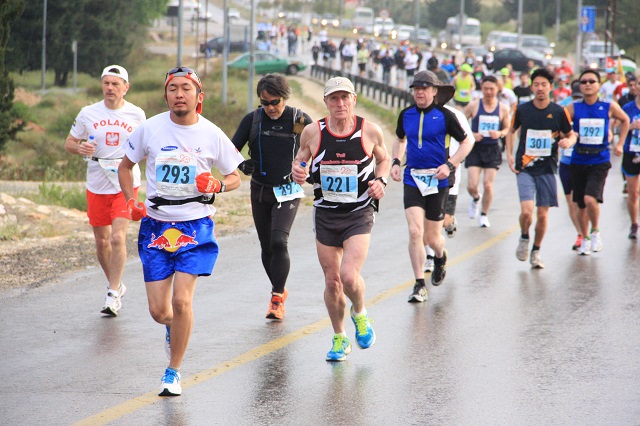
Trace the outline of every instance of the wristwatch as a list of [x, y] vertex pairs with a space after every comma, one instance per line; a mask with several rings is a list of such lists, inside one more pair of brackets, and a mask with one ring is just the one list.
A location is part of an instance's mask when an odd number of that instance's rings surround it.
[[381, 176], [382, 177], [378, 177], [373, 180], [377, 180], [379, 181], [386, 187], [388, 182], [386, 178]]
[[222, 193], [226, 191], [226, 183], [225, 185], [224, 181], [220, 180], [220, 183], [221, 185], [219, 193]]

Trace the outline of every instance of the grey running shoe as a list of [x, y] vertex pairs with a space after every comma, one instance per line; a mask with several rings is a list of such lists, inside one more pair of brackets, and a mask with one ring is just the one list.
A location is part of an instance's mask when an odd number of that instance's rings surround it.
[[629, 239], [633, 239], [633, 240], [637, 239], [638, 224], [632, 224], [630, 228], [630, 232], [628, 236]]
[[544, 264], [540, 256], [539, 250], [533, 250], [531, 253], [530, 263], [532, 269], [542, 269], [544, 268]]
[[428, 295], [427, 290], [425, 285], [422, 285], [416, 282], [413, 289], [412, 293], [408, 299], [408, 303], [420, 303], [428, 300]]
[[591, 252], [591, 241], [588, 237], [583, 237], [582, 242], [580, 248], [578, 248], [578, 254], [581, 255], [589, 255]]
[[516, 252], [516, 257], [521, 261], [527, 261], [529, 254], [528, 243], [529, 245], [529, 239], [525, 239], [521, 238], [520, 237]]
[[452, 238], [455, 236], [457, 229], [457, 222], [455, 217], [452, 217], [452, 224], [444, 228], [448, 238]]
[[441, 285], [446, 275], [447, 250], [445, 248], [442, 258], [434, 257], [434, 270], [431, 275], [431, 281], [432, 285], [437, 286]]
[[427, 255], [424, 267], [424, 272], [432, 272], [434, 269], [434, 257], [429, 255]]
[[600, 237], [600, 232], [596, 231], [597, 232], [592, 232], [590, 236], [591, 242], [591, 251], [596, 252], [598, 252], [602, 250], [603, 246], [602, 240]]
[[477, 217], [479, 213], [480, 205], [481, 201], [481, 197], [479, 196], [478, 200], [472, 200], [468, 212], [469, 218], [473, 219]]

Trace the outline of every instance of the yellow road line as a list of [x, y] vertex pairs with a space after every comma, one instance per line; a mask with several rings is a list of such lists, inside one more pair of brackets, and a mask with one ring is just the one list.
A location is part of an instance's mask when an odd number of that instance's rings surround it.
[[[304, 337], [315, 333], [331, 325], [328, 317], [327, 317], [286, 335], [263, 344], [240, 355], [187, 378], [182, 381], [182, 388], [186, 389], [214, 378], [235, 368], [258, 359], [291, 344]], [[145, 407], [167, 398], [159, 397], [156, 392], [151, 392], [133, 398], [75, 423], [76, 426], [103, 425], [114, 421]], [[518, 224], [506, 230], [489, 240], [451, 260], [447, 265], [449, 267], [454, 266], [478, 254], [505, 239], [512, 233], [518, 229]], [[408, 281], [378, 294], [364, 302], [368, 306], [373, 306], [405, 290], [414, 284], [414, 279]]]

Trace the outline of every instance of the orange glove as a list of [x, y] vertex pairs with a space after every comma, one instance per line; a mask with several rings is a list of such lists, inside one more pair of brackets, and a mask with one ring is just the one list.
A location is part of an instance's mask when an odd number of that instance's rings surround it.
[[217, 179], [211, 175], [211, 173], [207, 172], [201, 174], [196, 177], [196, 185], [199, 192], [207, 194], [210, 193], [216, 193], [220, 192], [221, 186], [221, 182]]
[[141, 203], [134, 199], [130, 199], [127, 203], [127, 205], [131, 219], [134, 221], [138, 221], [142, 218], [147, 216], [147, 210], [145, 204]]

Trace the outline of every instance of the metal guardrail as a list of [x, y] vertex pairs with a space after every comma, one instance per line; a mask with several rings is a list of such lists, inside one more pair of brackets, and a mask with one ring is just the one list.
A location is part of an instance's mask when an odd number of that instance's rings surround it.
[[373, 100], [376, 100], [393, 108], [401, 109], [413, 104], [414, 99], [412, 94], [404, 90], [373, 80], [349, 73], [318, 65], [312, 65], [310, 71], [311, 77], [325, 81], [333, 77], [344, 77], [348, 78], [352, 81], [357, 92]]

